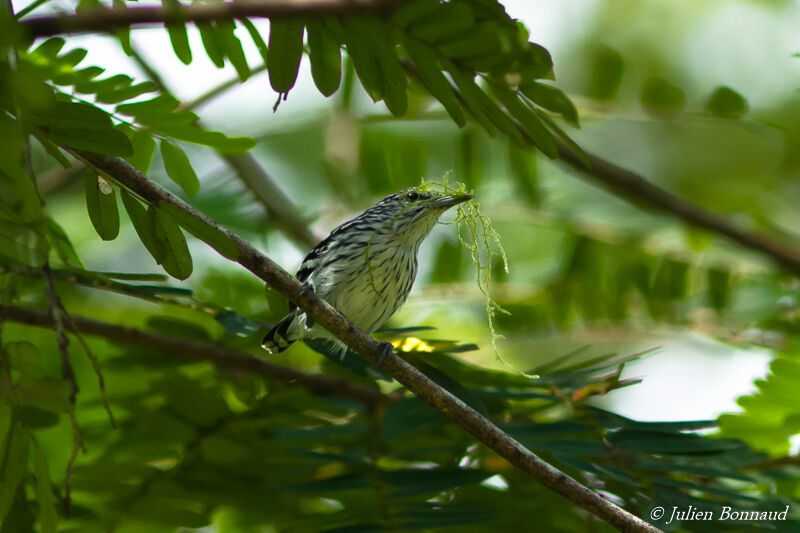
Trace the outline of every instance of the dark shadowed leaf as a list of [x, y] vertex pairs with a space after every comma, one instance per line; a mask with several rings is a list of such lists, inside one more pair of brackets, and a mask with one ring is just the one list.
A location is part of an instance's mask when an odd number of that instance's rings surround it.
[[410, 37], [403, 40], [404, 46], [410, 57], [416, 66], [421, 81], [430, 92], [444, 107], [453, 120], [457, 123], [459, 127], [463, 127], [466, 123], [465, 117], [451, 85], [438, 66], [434, 55], [424, 45]]
[[706, 104], [705, 109], [716, 117], [730, 119], [739, 118], [748, 112], [748, 104], [746, 100], [742, 95], [730, 88], [725, 86], [721, 86], [716, 89]]
[[682, 89], [662, 78], [653, 78], [646, 82], [642, 91], [641, 98], [642, 105], [647, 113], [656, 118], [664, 120], [670, 120], [675, 118], [680, 114], [684, 107], [686, 102], [686, 97]]
[[235, 26], [233, 21], [220, 20], [216, 22], [216, 35], [221, 48], [230, 61], [237, 73], [241, 81], [247, 80], [250, 75], [250, 70], [243, 51], [241, 43], [235, 32]]
[[48, 239], [51, 245], [63, 262], [82, 268], [84, 268], [73, 246], [63, 228], [51, 218], [47, 216], [47, 229]]
[[176, 220], [161, 209], [154, 208], [150, 205], [148, 212], [153, 222], [154, 232], [160, 248], [164, 251], [163, 259], [160, 263], [166, 272], [177, 279], [186, 279], [191, 275], [193, 268], [192, 261], [186, 241]]
[[161, 242], [157, 237], [153, 218], [142, 204], [129, 193], [125, 190], [121, 188], [121, 195], [123, 203], [136, 232], [144, 246], [155, 260], [157, 264], [161, 264], [164, 260], [167, 251], [162, 247]]
[[560, 114], [567, 121], [576, 127], [579, 126], [577, 110], [574, 105], [566, 95], [556, 87], [533, 81], [521, 84], [520, 89], [524, 95], [531, 99], [536, 104], [549, 111]]
[[309, 57], [311, 62], [311, 71], [313, 79], [320, 92], [326, 96], [332, 95], [339, 87], [341, 76], [341, 54], [339, 41], [326, 25], [324, 20], [312, 19], [307, 22], [306, 29], [308, 36]]
[[85, 179], [85, 194], [88, 213], [91, 221], [98, 235], [104, 240], [114, 240], [119, 232], [119, 216], [115, 191], [112, 185], [102, 177], [91, 172]]
[[286, 93], [293, 87], [296, 80], [303, 49], [303, 40], [304, 26], [301, 21], [289, 19], [275, 19], [271, 21], [268, 43], [269, 52], [268, 71], [271, 86], [277, 93]]

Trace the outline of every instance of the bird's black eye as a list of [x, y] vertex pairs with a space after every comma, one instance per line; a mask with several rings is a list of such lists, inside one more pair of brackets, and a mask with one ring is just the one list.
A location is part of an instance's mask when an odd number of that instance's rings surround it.
[[406, 199], [411, 202], [414, 202], [420, 199], [420, 195], [416, 192], [411, 192], [407, 194]]

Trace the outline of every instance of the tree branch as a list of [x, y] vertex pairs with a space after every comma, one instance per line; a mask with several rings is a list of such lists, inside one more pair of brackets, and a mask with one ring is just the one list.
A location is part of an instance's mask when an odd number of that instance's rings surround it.
[[284, 270], [245, 241], [159, 186], [122, 159], [82, 151], [77, 153], [90, 164], [134, 192], [153, 205], [170, 204], [212, 228], [225, 234], [235, 243], [238, 250], [237, 262], [284, 295], [353, 350], [375, 365], [382, 360], [381, 369], [487, 446], [548, 488], [566, 497], [587, 511], [623, 531], [657, 533], [658, 529], [599, 495], [541, 459], [486, 418], [431, 380], [417, 369], [393, 354], [382, 359], [382, 346], [326, 302], [320, 299]]
[[616, 194], [638, 204], [644, 205], [675, 216], [693, 225], [727, 237], [745, 247], [764, 253], [795, 275], [800, 275], [800, 250], [761, 234], [745, 230], [732, 223], [715, 213], [681, 198], [651, 183], [639, 174], [620, 167], [593, 154], [585, 152], [586, 163], [565, 143], [556, 137], [560, 160], [582, 173], [585, 180], [598, 182]]
[[27, 18], [19, 23], [28, 31], [30, 37], [45, 37], [60, 34], [94, 32], [106, 32], [118, 27], [142, 24], [174, 24], [255, 17], [272, 18], [284, 18], [338, 14], [389, 11], [405, 0], [278, 0], [255, 2], [228, 2], [220, 4], [201, 4], [183, 5], [176, 7], [153, 7], [147, 6], [124, 8], [98, 8], [84, 12]]
[[[351, 383], [343, 379], [337, 379], [305, 373], [292, 368], [274, 364], [240, 352], [213, 345], [165, 335], [145, 332], [135, 329], [72, 315], [70, 319], [79, 333], [97, 336], [161, 352], [193, 361], [210, 361], [222, 370], [239, 370], [307, 388], [313, 392], [323, 395], [347, 397], [369, 405], [389, 403], [397, 399], [391, 395], [385, 395], [378, 390], [361, 385]], [[6, 320], [31, 326], [52, 328], [54, 323], [51, 315], [42, 309], [12, 306], [0, 306], [0, 316]]]

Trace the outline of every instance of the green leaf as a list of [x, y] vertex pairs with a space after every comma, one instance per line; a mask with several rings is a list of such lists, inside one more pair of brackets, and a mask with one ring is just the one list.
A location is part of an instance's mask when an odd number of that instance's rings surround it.
[[241, 43], [239, 39], [235, 34], [235, 23], [231, 20], [220, 20], [216, 22], [217, 37], [219, 44], [235, 69], [240, 80], [245, 82], [250, 76], [251, 72], [243, 51]]
[[408, 105], [407, 96], [407, 83], [405, 73], [398, 59], [396, 46], [390, 38], [391, 32], [382, 20], [376, 17], [369, 17], [368, 26], [369, 38], [382, 79], [383, 87], [383, 98], [387, 107], [394, 116], [402, 116], [406, 113]]
[[14, 422], [6, 436], [0, 435], [0, 438], [5, 438], [5, 452], [3, 474], [0, 478], [0, 525], [5, 521], [17, 492], [17, 488], [23, 480], [27, 472], [30, 440], [28, 430], [18, 422]]
[[[38, 221], [42, 216], [42, 205], [36, 188], [23, 165], [22, 136], [17, 122], [5, 113], [0, 113], [0, 171], [0, 220], [4, 218], [15, 223], [26, 223]], [[2, 253], [2, 246], [0, 246], [0, 253]]]
[[19, 224], [0, 218], [0, 255], [29, 267], [38, 268], [43, 266], [48, 257], [49, 245], [47, 239], [43, 233], [29, 226]]
[[428, 43], [434, 44], [464, 36], [473, 31], [476, 24], [474, 12], [467, 3], [452, 3], [447, 5], [440, 4], [437, 10], [429, 12], [425, 17], [418, 17], [408, 28], [408, 33], [419, 39]]
[[158, 264], [162, 264], [166, 255], [166, 251], [157, 237], [153, 219], [142, 204], [129, 193], [125, 189], [121, 189], [121, 196], [123, 204], [138, 236], [142, 243], [156, 262]]
[[340, 43], [333, 33], [325, 26], [324, 19], [312, 19], [307, 22], [306, 26], [312, 77], [317, 87], [324, 96], [331, 96], [339, 87], [341, 79], [341, 58]]
[[152, 82], [148, 81], [134, 85], [130, 84], [125, 86], [107, 90], [96, 93], [96, 100], [101, 103], [116, 103], [132, 99], [149, 92], [153, 92], [157, 91], [157, 86]]
[[[189, 43], [186, 25], [182, 22], [176, 23], [166, 24], [166, 27], [174, 53], [184, 64], [189, 65], [192, 60], [192, 55]], [[180, 3], [176, 0], [162, 0], [162, 6], [167, 9], [181, 9]]]
[[553, 112], [561, 114], [565, 120], [574, 126], [579, 127], [578, 113], [574, 105], [566, 95], [560, 90], [554, 87], [533, 81], [523, 83], [520, 87], [521, 92], [535, 103], [543, 108]]
[[16, 395], [22, 405], [37, 407], [46, 411], [62, 413], [69, 412], [71, 406], [70, 402], [71, 386], [69, 382], [63, 379], [50, 377], [34, 378], [23, 374], [16, 382]]
[[57, 528], [58, 515], [56, 509], [56, 503], [48, 467], [48, 462], [46, 457], [37, 442], [33, 439], [34, 473], [36, 477], [35, 492], [39, 511], [40, 533], [55, 533]]
[[8, 361], [12, 369], [30, 377], [34, 379], [38, 379], [45, 376], [45, 372], [43, 358], [41, 354], [34, 344], [26, 341], [17, 341], [7, 343], [4, 347], [9, 357]]
[[53, 157], [64, 169], [71, 168], [72, 164], [59, 147], [46, 137], [44, 133], [40, 131], [33, 131], [32, 133], [39, 143], [43, 146], [47, 153]]
[[114, 240], [119, 232], [119, 216], [114, 188], [102, 177], [91, 172], [85, 179], [85, 192], [87, 209], [91, 221], [98, 235], [104, 240]]
[[330, 21], [331, 27], [336, 28], [339, 37], [344, 43], [357, 75], [365, 90], [372, 100], [377, 102], [384, 97], [384, 87], [380, 68], [373, 48], [369, 26], [372, 20], [365, 17], [348, 17], [340, 20], [339, 24], [332, 20]]
[[248, 137], [228, 137], [221, 132], [204, 130], [193, 126], [186, 126], [175, 124], [161, 124], [156, 126], [157, 130], [164, 135], [189, 142], [211, 146], [222, 153], [229, 154], [243, 153], [255, 146], [255, 141]]
[[303, 37], [304, 27], [302, 22], [298, 20], [278, 19], [272, 19], [270, 23], [270, 30], [268, 43], [269, 53], [268, 72], [271, 86], [277, 93], [287, 93], [294, 85], [296, 80], [303, 51]]
[[47, 233], [49, 242], [64, 263], [71, 264], [80, 268], [84, 267], [67, 235], [61, 226], [55, 222], [52, 218], [46, 216], [47, 226]]
[[239, 250], [237, 244], [228, 235], [221, 231], [206, 224], [202, 221], [187, 213], [175, 206], [167, 203], [160, 203], [158, 207], [166, 212], [174, 218], [183, 228], [196, 237], [209, 245], [225, 257], [232, 260], [238, 259], [239, 255]]
[[266, 44], [258, 31], [250, 20], [245, 18], [238, 21], [245, 27], [259, 52], [263, 60], [265, 65], [268, 65], [268, 48]]
[[31, 53], [31, 55], [38, 55], [50, 60], [57, 58], [59, 53], [65, 44], [65, 40], [61, 37], [51, 37], [43, 42], [35, 49]]
[[188, 195], [193, 196], [199, 191], [200, 187], [199, 181], [186, 154], [178, 147], [165, 139], [162, 139], [160, 144], [161, 152], [165, 168], [168, 175], [174, 182], [181, 186]]
[[746, 100], [742, 95], [730, 88], [725, 86], [720, 86], [714, 92], [704, 108], [714, 116], [719, 118], [732, 119], [739, 118], [748, 112], [748, 104]]
[[150, 133], [141, 129], [136, 129], [130, 135], [130, 140], [133, 147], [133, 155], [126, 157], [130, 164], [143, 173], [147, 173], [149, 171], [156, 145], [155, 141]]
[[[530, 137], [532, 141], [543, 153], [552, 159], [557, 158], [558, 153], [556, 145], [552, 135], [547, 129], [533, 110], [519, 100], [517, 95], [508, 87], [497, 84], [491, 84], [492, 91], [503, 104], [506, 108], [511, 116], [518, 120]], [[508, 133], [508, 126], [501, 128]], [[511, 127], [515, 133], [517, 128], [512, 125]]]
[[508, 142], [508, 159], [510, 174], [517, 184], [518, 188], [522, 194], [531, 205], [536, 206], [540, 205], [541, 201], [541, 192], [538, 183], [538, 168], [536, 154], [535, 150], [527, 148], [521, 148], [512, 142]]
[[434, 56], [429, 49], [412, 38], [406, 37], [403, 41], [403, 45], [416, 66], [421, 81], [429, 91], [444, 107], [453, 120], [461, 127], [465, 126], [466, 120], [453, 88], [441, 71]]
[[613, 49], [605, 46], [601, 46], [593, 57], [590, 77], [588, 87], [586, 91], [588, 96], [595, 99], [610, 101], [616, 98], [622, 79], [624, 71], [624, 62], [620, 53]]
[[728, 451], [741, 449], [744, 445], [741, 441], [730, 439], [716, 439], [706, 438], [693, 434], [685, 434], [681, 433], [667, 434], [660, 432], [654, 432], [627, 430], [620, 430], [608, 434], [607, 439], [614, 446], [624, 450], [636, 451], [649, 453], [670, 455], [675, 454], [716, 454]]
[[502, 45], [500, 39], [501, 33], [496, 23], [492, 21], [488, 21], [473, 27], [467, 34], [459, 36], [452, 40], [436, 46], [440, 53], [449, 58], [456, 61], [477, 56], [502, 55]]
[[459, 90], [464, 102], [465, 106], [476, 120], [481, 124], [490, 136], [494, 137], [496, 133], [495, 127], [483, 107], [481, 95], [482, 91], [475, 83], [472, 76], [463, 72], [458, 68], [451, 64], [444, 64], [445, 67], [453, 78]]
[[686, 98], [684, 93], [681, 89], [662, 78], [652, 78], [645, 85], [642, 92], [641, 99], [642, 105], [647, 113], [656, 118], [663, 120], [670, 120], [675, 118], [681, 113], [686, 102]]
[[403, 3], [393, 12], [391, 20], [392, 24], [400, 28], [404, 29], [420, 20], [425, 20], [429, 18], [431, 14], [439, 13], [441, 5], [437, 0], [416, 0], [418, 1]]
[[[127, 56], [133, 56], [133, 51], [130, 40], [130, 26], [123, 26], [125, 25], [115, 28], [114, 32], [123, 50]], [[115, 9], [125, 9], [126, 7], [124, 0], [113, 0], [112, 4]]]
[[132, 146], [126, 135], [114, 128], [110, 118], [105, 112], [93, 106], [82, 103], [63, 102], [59, 101], [47, 110], [29, 112], [29, 117], [32, 122], [43, 129], [47, 135], [54, 143], [80, 150], [86, 150], [113, 156], [129, 156], [133, 150]]
[[150, 206], [148, 210], [153, 222], [155, 234], [159, 244], [164, 249], [164, 255], [161, 264], [165, 271], [172, 276], [181, 280], [188, 278], [191, 274], [193, 269], [192, 261], [185, 238], [182, 233], [180, 228], [174, 218], [162, 210]]
[[729, 301], [731, 286], [731, 274], [729, 269], [725, 268], [709, 268], [707, 272], [708, 291], [709, 303], [716, 312], [721, 313], [726, 307]]
[[225, 56], [217, 31], [212, 22], [196, 22], [196, 26], [200, 34], [203, 45], [209, 58], [217, 68], [223, 68], [225, 64], [224, 60]]

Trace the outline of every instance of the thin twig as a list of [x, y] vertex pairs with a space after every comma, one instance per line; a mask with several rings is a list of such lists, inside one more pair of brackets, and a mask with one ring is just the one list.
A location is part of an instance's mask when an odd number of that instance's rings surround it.
[[[97, 336], [120, 342], [153, 350], [192, 361], [210, 361], [223, 371], [242, 371], [306, 388], [317, 394], [349, 398], [370, 405], [378, 405], [398, 400], [398, 395], [384, 395], [377, 389], [351, 383], [345, 380], [310, 374], [287, 367], [271, 363], [244, 353], [209, 344], [161, 334], [149, 333], [135, 329], [73, 315], [71, 318], [76, 330], [82, 334]], [[46, 311], [34, 308], [10, 306], [0, 306], [0, 316], [6, 320], [38, 327], [52, 327], [53, 321]]]
[[271, 18], [284, 18], [359, 13], [377, 13], [390, 10], [401, 4], [405, 0], [277, 0], [266, 2], [227, 2], [219, 4], [196, 4], [165, 7], [143, 6], [124, 8], [97, 8], [73, 14], [63, 14], [31, 18], [21, 21], [21, 25], [26, 29], [31, 37], [42, 37], [70, 33], [105, 32], [119, 27], [143, 24], [173, 24], [189, 22], [204, 22], [254, 17]]
[[70, 314], [65, 313], [65, 317], [70, 327], [70, 329], [78, 341], [87, 357], [91, 363], [98, 380], [98, 385], [101, 395], [102, 402], [107, 413], [111, 427], [116, 428], [116, 422], [109, 402], [101, 367], [98, 359], [91, 350], [78, 329], [73, 318]]
[[320, 299], [284, 270], [242, 238], [213, 221], [207, 216], [159, 186], [122, 159], [83, 151], [75, 152], [89, 164], [132, 191], [153, 205], [169, 204], [213, 229], [226, 235], [236, 246], [239, 252], [237, 262], [284, 295], [314, 320], [374, 365], [380, 364], [380, 368], [490, 448], [548, 488], [568, 498], [581, 507], [620, 530], [655, 533], [658, 529], [615, 504], [544, 461], [489, 420], [396, 355], [383, 357], [382, 345], [357, 327], [328, 303]]
[[[57, 337], [57, 341], [61, 355], [62, 378], [70, 384], [70, 394], [69, 398], [70, 404], [69, 415], [73, 430], [73, 437], [74, 443], [72, 452], [66, 468], [65, 480], [64, 515], [69, 518], [71, 505], [71, 474], [78, 454], [81, 450], [86, 454], [86, 449], [80, 428], [75, 413], [76, 396], [79, 390], [69, 356], [68, 349], [69, 341], [66, 335], [62, 318], [62, 313], [67, 314], [56, 291], [49, 262], [45, 262], [42, 272], [44, 278], [49, 301], [49, 317]], [[9, 313], [6, 318], [14, 321], [14, 316]], [[6, 314], [5, 309], [1, 314]]]

